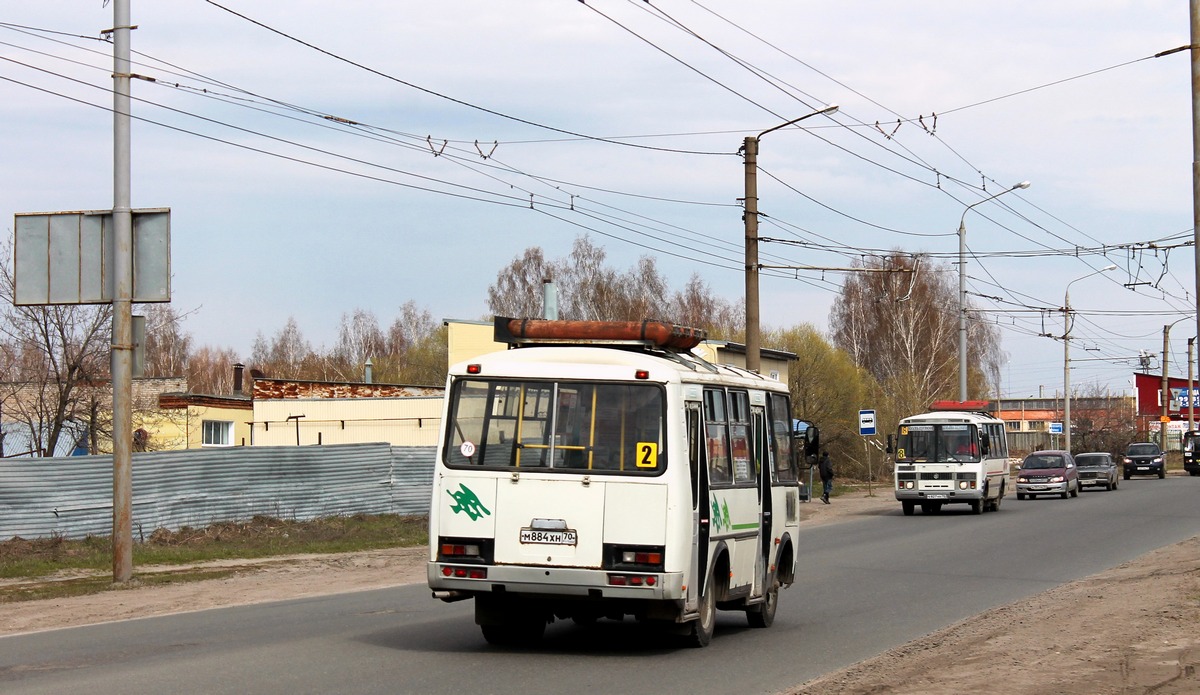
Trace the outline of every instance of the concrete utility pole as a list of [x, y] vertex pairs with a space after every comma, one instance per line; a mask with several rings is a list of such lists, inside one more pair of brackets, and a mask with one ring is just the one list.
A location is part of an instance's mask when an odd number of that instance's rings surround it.
[[814, 116], [832, 114], [838, 110], [838, 105], [834, 104], [764, 131], [756, 137], [750, 135], [744, 139], [744, 179], [745, 289], [746, 369], [753, 372], [759, 372], [761, 367], [761, 344], [758, 245], [758, 202], [756, 176], [759, 139], [766, 134]]
[[1195, 337], [1189, 337], [1187, 342], [1188, 348], [1188, 427], [1187, 429], [1190, 433], [1194, 428], [1194, 405], [1195, 401], [1194, 388], [1194, 347]]
[[1169, 335], [1170, 325], [1164, 325], [1163, 334], [1162, 368], [1160, 397], [1161, 403], [1160, 432], [1160, 448], [1165, 453], [1167, 449], [1167, 434], [1169, 418], [1168, 411], [1170, 397], [1168, 373], [1169, 341]]
[[[1195, 335], [1200, 336], [1200, 0], [1189, 0], [1190, 32], [1190, 49], [1193, 151], [1192, 177], [1193, 195], [1193, 226], [1194, 276], [1197, 306]], [[1189, 430], [1193, 425], [1191, 411], [1189, 411]], [[1189, 359], [1189, 371], [1191, 368], [1191, 359]]]
[[114, 48], [113, 92], [114, 98], [114, 202], [112, 211], [115, 237], [113, 265], [114, 269], [111, 366], [113, 397], [113, 580], [118, 583], [128, 582], [132, 575], [132, 525], [131, 518], [132, 474], [132, 381], [133, 359], [132, 300], [132, 263], [130, 68], [130, 0], [114, 0], [114, 25], [112, 29]]

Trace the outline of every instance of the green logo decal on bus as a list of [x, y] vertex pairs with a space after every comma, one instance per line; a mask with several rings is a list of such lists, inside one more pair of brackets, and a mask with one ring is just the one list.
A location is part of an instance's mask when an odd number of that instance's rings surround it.
[[455, 504], [451, 506], [451, 510], [456, 514], [463, 512], [467, 514], [472, 520], [476, 520], [480, 518], [484, 515], [490, 515], [491, 513], [482, 503], [476, 494], [464, 484], [459, 484], [460, 491], [456, 492], [446, 491], [454, 500]]
[[712, 501], [712, 528], [719, 532], [723, 528], [727, 530], [732, 528], [730, 520], [729, 509], [728, 504], [714, 497]]

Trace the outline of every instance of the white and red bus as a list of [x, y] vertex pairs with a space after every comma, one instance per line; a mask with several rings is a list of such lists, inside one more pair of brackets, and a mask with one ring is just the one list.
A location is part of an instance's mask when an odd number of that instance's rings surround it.
[[548, 622], [569, 618], [580, 623], [627, 616], [668, 626], [696, 647], [710, 643], [717, 609], [744, 612], [751, 626], [766, 627], [773, 622], [780, 590], [796, 580], [800, 493], [799, 468], [818, 446], [815, 426], [794, 447], [789, 394], [785, 384], [736, 367], [709, 363], [689, 350], [703, 339], [702, 332], [656, 322], [634, 323], [497, 319], [496, 340], [511, 345], [507, 350], [478, 357], [450, 368], [430, 513], [429, 586], [441, 601], [475, 600], [475, 620], [490, 644], [515, 644], [540, 639]]
[[998, 511], [1007, 489], [1008, 471], [1008, 451], [1004, 422], [986, 412], [988, 401], [935, 401], [928, 412], [901, 419], [896, 439], [889, 435], [887, 451], [895, 455], [895, 498], [901, 502], [904, 515], [913, 515], [917, 506], [925, 513], [938, 513], [944, 504], [968, 504], [972, 512]]

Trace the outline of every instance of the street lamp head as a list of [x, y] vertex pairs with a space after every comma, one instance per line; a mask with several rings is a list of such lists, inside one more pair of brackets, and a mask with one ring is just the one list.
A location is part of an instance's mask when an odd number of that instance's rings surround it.
[[1020, 189], [1028, 189], [1031, 185], [1031, 181], [1023, 181], [1018, 183], [1013, 186], [1011, 190]]
[[1110, 264], [1101, 269], [1101, 272], [1105, 272], [1117, 269], [1119, 267], [1115, 264]]
[[830, 104], [822, 109], [816, 112], [816, 114], [823, 115], [830, 115], [837, 112], [839, 109], [839, 104]]

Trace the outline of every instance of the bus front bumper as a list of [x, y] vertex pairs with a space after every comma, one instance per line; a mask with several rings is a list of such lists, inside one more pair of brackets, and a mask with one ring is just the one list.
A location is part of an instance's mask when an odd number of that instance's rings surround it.
[[979, 489], [955, 490], [929, 490], [907, 489], [897, 489], [894, 496], [898, 501], [956, 503], [966, 503], [983, 499], [983, 491]]

